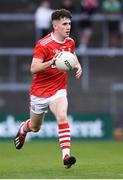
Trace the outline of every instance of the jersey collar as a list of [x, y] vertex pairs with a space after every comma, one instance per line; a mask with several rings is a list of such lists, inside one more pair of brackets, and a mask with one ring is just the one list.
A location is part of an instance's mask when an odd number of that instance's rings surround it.
[[54, 41], [58, 43], [63, 44], [65, 43], [66, 39], [64, 41], [60, 41], [55, 38], [52, 32], [51, 35], [51, 36]]

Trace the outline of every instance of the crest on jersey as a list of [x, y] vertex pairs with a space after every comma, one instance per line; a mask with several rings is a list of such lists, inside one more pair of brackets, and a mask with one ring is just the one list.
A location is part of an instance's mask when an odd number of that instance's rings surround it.
[[[53, 50], [54, 54], [57, 54], [61, 52], [62, 51], [66, 51], [66, 48], [67, 47], [62, 47], [62, 49], [61, 50], [57, 49], [55, 49]], [[67, 51], [72, 52], [70, 47], [69, 49], [68, 47], [68, 50]]]

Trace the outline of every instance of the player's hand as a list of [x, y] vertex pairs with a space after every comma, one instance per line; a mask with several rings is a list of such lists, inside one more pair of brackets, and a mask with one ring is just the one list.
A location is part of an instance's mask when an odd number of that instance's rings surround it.
[[82, 69], [80, 64], [78, 63], [76, 66], [76, 79], [79, 79], [82, 74]]
[[56, 58], [58, 54], [57, 52], [52, 59], [51, 61], [51, 65], [55, 65]]
[[51, 65], [54, 65], [56, 60], [54, 57], [53, 58], [50, 62], [51, 62]]

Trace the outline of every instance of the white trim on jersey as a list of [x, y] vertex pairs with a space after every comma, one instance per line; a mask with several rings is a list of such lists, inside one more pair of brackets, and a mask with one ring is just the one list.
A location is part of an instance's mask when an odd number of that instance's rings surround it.
[[62, 44], [66, 42], [66, 38], [64, 41], [60, 41], [55, 38], [52, 32], [51, 35], [51, 36], [54, 41], [58, 43]]
[[53, 40], [51, 36], [47, 38], [40, 41], [40, 44], [45, 45], [52, 41]]
[[70, 37], [65, 38], [73, 41], [74, 41], [71, 37]]

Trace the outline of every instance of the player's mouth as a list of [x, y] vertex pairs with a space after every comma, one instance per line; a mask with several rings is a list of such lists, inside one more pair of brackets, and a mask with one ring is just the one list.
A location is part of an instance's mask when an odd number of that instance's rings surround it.
[[69, 35], [70, 33], [70, 31], [67, 31], [66, 34]]

